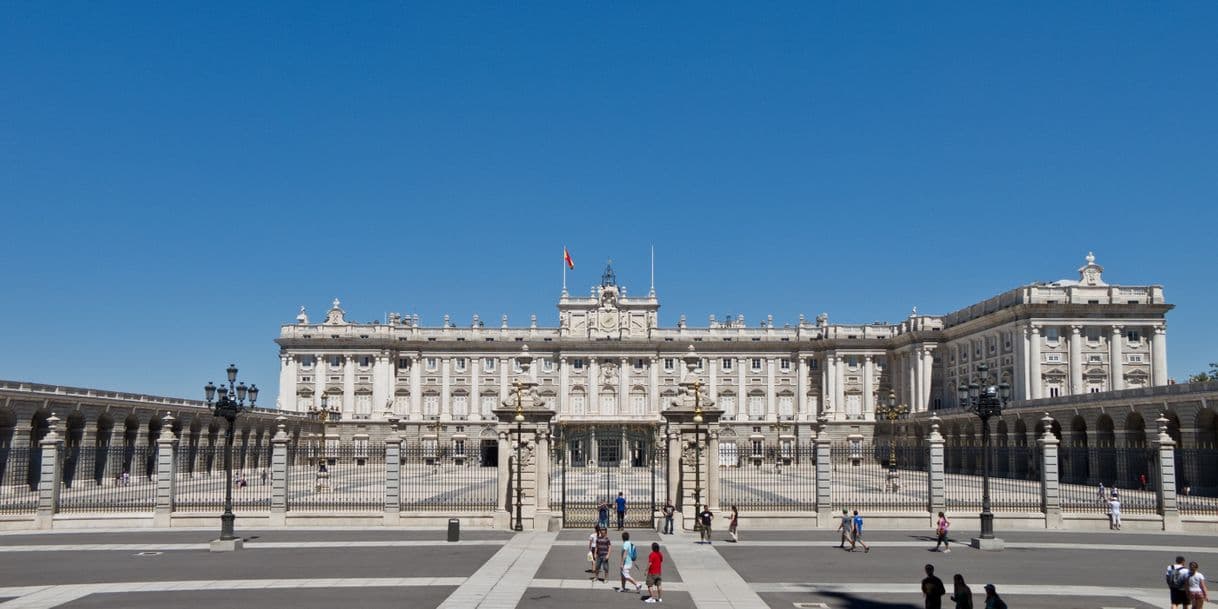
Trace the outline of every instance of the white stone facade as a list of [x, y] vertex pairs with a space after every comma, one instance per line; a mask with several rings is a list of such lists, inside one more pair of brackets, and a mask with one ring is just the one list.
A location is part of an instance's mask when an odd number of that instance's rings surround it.
[[416, 316], [392, 314], [383, 322], [367, 324], [347, 321], [337, 299], [321, 323], [310, 323], [303, 310], [295, 323], [281, 327], [280, 409], [305, 413], [325, 394], [330, 405], [341, 408], [343, 420], [493, 421], [490, 411], [509, 397], [511, 379], [519, 372], [514, 360], [525, 347], [535, 359], [529, 373], [560, 422], [661, 422], [660, 412], [676, 395], [685, 357], [691, 348], [702, 358], [701, 374], [729, 429], [768, 436], [777, 429], [784, 438], [822, 416], [845, 433], [869, 431], [877, 402], [892, 392], [914, 412], [955, 405], [955, 386], [983, 361], [1012, 385], [1015, 400], [1166, 383], [1165, 303], [1161, 286], [1109, 286], [1102, 281], [1102, 270], [1090, 255], [1077, 280], [1027, 285], [944, 316], [913, 314], [899, 323], [830, 324], [827, 315], [779, 327], [771, 318], [749, 327], [742, 317], [720, 320], [711, 315], [707, 327], [691, 328], [682, 316], [674, 328], [659, 326], [659, 301], [653, 291], [645, 297], [628, 297], [609, 269], [587, 298], [560, 296], [558, 327], [540, 327], [534, 315], [527, 327], [511, 327], [505, 315], [495, 327], [475, 318], [460, 328], [446, 317], [438, 327], [424, 327]]

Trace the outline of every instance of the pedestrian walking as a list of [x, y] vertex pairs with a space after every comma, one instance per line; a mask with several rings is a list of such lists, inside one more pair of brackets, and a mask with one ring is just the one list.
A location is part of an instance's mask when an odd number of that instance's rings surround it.
[[863, 517], [859, 514], [858, 510], [854, 510], [853, 513], [851, 534], [852, 536], [850, 551], [854, 551], [856, 543], [863, 546], [865, 554], [869, 552], [869, 546], [863, 540]]
[[853, 548], [852, 530], [853, 524], [853, 520], [846, 509], [843, 509], [838, 531], [842, 532], [839, 544], [839, 548], [845, 549], [845, 543], [850, 543]]
[[262, 469], [260, 474], [261, 484], [264, 485], [267, 483], [268, 477], [268, 473], [266, 469]]
[[609, 528], [609, 506], [607, 500], [601, 502], [598, 506], [598, 527], [605, 529]]
[[955, 609], [974, 609], [973, 600], [971, 590], [967, 585], [962, 574], [955, 574], [953, 578], [953, 592], [950, 598], [955, 604]]
[[1199, 566], [1197, 562], [1193, 561], [1189, 565], [1188, 589], [1190, 604], [1190, 609], [1201, 609], [1208, 600], [1208, 589], [1206, 584], [1205, 577], [1199, 570]]
[[729, 532], [732, 542], [738, 542], [738, 511], [736, 506], [732, 505], [730, 514], [725, 517], [729, 519]]
[[702, 510], [698, 515], [698, 521], [701, 527], [701, 539], [703, 543], [710, 544], [712, 543], [711, 536], [713, 521], [713, 514], [707, 506], [703, 506]]
[[618, 531], [623, 531], [626, 511], [626, 500], [622, 492], [619, 493], [615, 501], [616, 506], [617, 524]]
[[658, 543], [654, 542], [651, 545], [651, 551], [648, 557], [648, 569], [646, 579], [646, 584], [648, 591], [648, 598], [643, 602], [652, 603], [662, 603], [662, 569], [663, 557]]
[[1110, 528], [1112, 530], [1121, 530], [1121, 503], [1118, 497], [1114, 496], [1107, 500], [1109, 508]]
[[637, 551], [634, 543], [630, 541], [630, 536], [629, 532], [622, 532], [622, 538], [621, 563], [621, 586], [620, 591], [625, 592], [630, 592], [625, 585], [629, 582], [635, 587], [634, 592], [640, 593], [642, 585], [632, 577], [632, 569], [637, 557]]
[[665, 519], [664, 528], [664, 534], [673, 534], [675, 508], [670, 497], [663, 508], [663, 514]]
[[599, 528], [595, 544], [595, 550], [596, 562], [594, 568], [593, 579], [598, 579], [603, 582], [607, 580], [609, 569], [609, 559], [611, 547], [611, 541], [605, 528]]
[[934, 551], [938, 551], [942, 545], [944, 553], [950, 553], [950, 546], [948, 538], [949, 529], [951, 524], [949, 519], [946, 518], [944, 512], [939, 511], [935, 530], [936, 532], [937, 542]]
[[942, 609], [942, 598], [946, 593], [944, 585], [941, 579], [934, 575], [934, 566], [930, 564], [926, 564], [924, 568], [926, 576], [921, 583], [921, 589], [924, 596], [924, 605], [925, 609]]
[[1007, 604], [997, 595], [995, 584], [986, 584], [984, 588], [985, 590], [985, 602], [984, 609], [1008, 609]]
[[1182, 609], [1188, 606], [1189, 602], [1188, 587], [1189, 572], [1183, 556], [1177, 556], [1175, 563], [1168, 565], [1165, 575], [1170, 594], [1171, 609]]
[[593, 532], [589, 535], [587, 547], [587, 559], [589, 563], [589, 567], [586, 572], [591, 573], [595, 573], [596, 561], [596, 541], [601, 530], [600, 526], [595, 526]]
[[1097, 495], [1099, 503], [1106, 503], [1109, 497], [1108, 492], [1103, 482], [1099, 482], [1098, 491]]

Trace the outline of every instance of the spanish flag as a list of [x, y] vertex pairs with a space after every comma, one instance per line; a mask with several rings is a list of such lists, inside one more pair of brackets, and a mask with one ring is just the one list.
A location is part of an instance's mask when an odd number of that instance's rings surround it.
[[573, 269], [574, 265], [573, 260], [568, 251], [564, 246], [563, 250], [564, 261], [569, 269]]

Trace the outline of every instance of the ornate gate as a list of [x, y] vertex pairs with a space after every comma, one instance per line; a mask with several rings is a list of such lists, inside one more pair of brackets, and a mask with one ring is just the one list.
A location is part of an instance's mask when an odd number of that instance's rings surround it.
[[551, 486], [551, 500], [555, 510], [561, 513], [563, 526], [567, 528], [592, 528], [597, 523], [599, 506], [603, 503], [608, 505], [611, 526], [616, 526], [615, 501], [620, 491], [627, 502], [625, 526], [629, 528], [652, 528], [658, 504], [655, 497], [664, 495], [666, 481], [664, 456], [656, 434], [656, 427], [651, 425], [602, 425], [578, 423], [559, 423], [554, 444]]

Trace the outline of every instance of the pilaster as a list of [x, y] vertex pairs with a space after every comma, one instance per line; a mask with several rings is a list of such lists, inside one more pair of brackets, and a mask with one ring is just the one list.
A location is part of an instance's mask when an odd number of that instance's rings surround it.
[[1082, 342], [1083, 340], [1081, 334], [1082, 327], [1078, 325], [1070, 325], [1069, 350], [1069, 360], [1068, 365], [1070, 376], [1070, 380], [1069, 395], [1076, 395], [1084, 392], [1083, 381]]
[[1123, 370], [1123, 353], [1122, 349], [1123, 339], [1123, 326], [1119, 325], [1112, 325], [1109, 340], [1109, 386], [1110, 390], [1119, 390], [1124, 389]]

